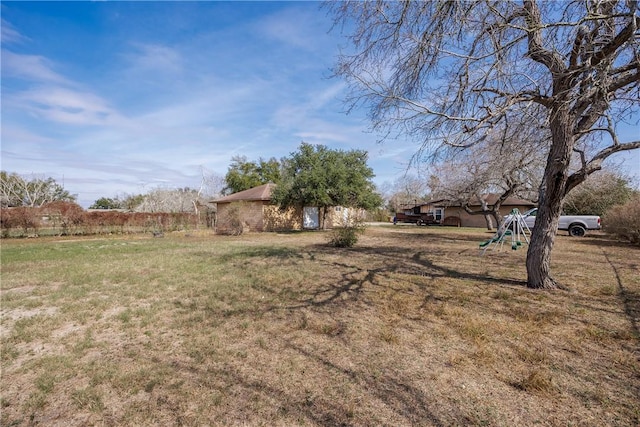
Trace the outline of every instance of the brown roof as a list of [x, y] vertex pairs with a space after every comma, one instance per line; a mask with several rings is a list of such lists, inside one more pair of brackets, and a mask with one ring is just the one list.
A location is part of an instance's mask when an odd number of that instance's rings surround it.
[[[508, 197], [502, 204], [502, 206], [535, 206], [536, 204], [530, 201], [522, 199], [515, 197]], [[423, 205], [446, 206], [460, 206], [460, 203], [456, 201], [452, 201], [444, 199], [438, 199], [427, 202]], [[487, 203], [489, 205], [493, 205], [499, 199], [499, 195], [494, 193], [490, 193], [483, 196], [483, 198]], [[470, 202], [469, 206], [480, 206], [479, 198], [473, 196]]]
[[[502, 204], [502, 206], [517, 206], [521, 205], [528, 206], [536, 206], [533, 202], [515, 197], [508, 197]], [[483, 198], [489, 206], [495, 204], [499, 197], [499, 194], [489, 193], [491, 194], [484, 195]], [[481, 204], [476, 196], [470, 202], [470, 206], [478, 206]]]
[[231, 194], [213, 201], [219, 203], [229, 203], [237, 201], [270, 201], [273, 188], [275, 188], [275, 184], [271, 183], [263, 185], [246, 190]]

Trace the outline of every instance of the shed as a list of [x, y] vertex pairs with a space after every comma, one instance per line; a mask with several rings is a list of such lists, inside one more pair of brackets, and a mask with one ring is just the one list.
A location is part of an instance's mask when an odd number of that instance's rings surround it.
[[340, 226], [353, 219], [354, 215], [362, 215], [360, 211], [341, 207], [330, 208], [325, 216], [318, 207], [290, 208], [283, 210], [271, 203], [271, 194], [277, 184], [269, 183], [213, 200], [217, 205], [217, 232], [221, 234], [237, 234], [248, 231], [274, 231], [312, 229], [320, 228], [320, 218], [324, 217], [328, 227]]
[[282, 211], [276, 206], [271, 204], [271, 194], [276, 184], [270, 183], [228, 195], [213, 201], [217, 204], [217, 222], [216, 231], [221, 234], [238, 234], [249, 231], [264, 231], [295, 230], [301, 228], [301, 211], [293, 208]]

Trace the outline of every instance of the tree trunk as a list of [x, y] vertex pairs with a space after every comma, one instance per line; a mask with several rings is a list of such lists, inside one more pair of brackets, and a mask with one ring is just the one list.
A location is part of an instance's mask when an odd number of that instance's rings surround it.
[[558, 288], [558, 284], [551, 276], [551, 253], [557, 229], [553, 224], [547, 220], [543, 221], [540, 208], [536, 217], [536, 225], [533, 230], [528, 250], [526, 262], [527, 274], [527, 286], [531, 288], [546, 289], [554, 289]]
[[493, 213], [489, 211], [487, 202], [479, 195], [478, 196], [477, 195], [478, 199], [479, 199], [481, 204], [481, 208], [484, 213], [485, 218], [486, 222], [487, 228], [489, 231], [493, 230], [492, 214]]
[[320, 216], [321, 224], [322, 222], [321, 227], [322, 230], [326, 230], [326, 223], [327, 209], [326, 207], [323, 207], [318, 209], [322, 209], [322, 215]]
[[557, 231], [568, 174], [569, 164], [574, 143], [569, 112], [563, 108], [551, 112], [550, 123], [552, 135], [552, 142], [540, 192], [540, 197], [536, 220], [527, 254], [526, 266], [527, 270], [527, 286], [531, 288], [546, 289], [555, 289], [561, 287], [551, 276], [551, 254]]
[[493, 215], [496, 222], [496, 228], [497, 230], [501, 230], [503, 226], [504, 222], [504, 219], [502, 215], [500, 214], [499, 207], [497, 208], [494, 207], [494, 210]]
[[488, 231], [492, 231], [494, 229], [493, 224], [493, 217], [491, 213], [487, 212], [485, 214], [485, 218], [487, 229]]
[[197, 202], [195, 201], [196, 200], [192, 201], [194, 208], [196, 220], [196, 221], [195, 227], [197, 231], [199, 229], [200, 215]]

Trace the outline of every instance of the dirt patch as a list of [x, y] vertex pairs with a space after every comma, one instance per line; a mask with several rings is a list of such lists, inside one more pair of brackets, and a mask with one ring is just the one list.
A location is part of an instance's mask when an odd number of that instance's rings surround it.
[[22, 286], [19, 286], [7, 289], [2, 289], [0, 292], [0, 298], [2, 298], [2, 294], [11, 292], [15, 293], [19, 293], [26, 294], [33, 292], [37, 287], [38, 286], [30, 285], [26, 285]]
[[29, 318], [37, 316], [52, 316], [56, 314], [58, 310], [56, 307], [43, 307], [41, 308], [34, 308], [30, 309], [26, 308], [22, 309], [16, 309], [0, 310], [0, 316], [5, 320], [15, 321], [20, 319]]

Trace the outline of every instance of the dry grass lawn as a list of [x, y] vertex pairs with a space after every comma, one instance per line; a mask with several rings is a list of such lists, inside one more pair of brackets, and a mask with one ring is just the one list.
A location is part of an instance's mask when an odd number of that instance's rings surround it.
[[161, 239], [134, 237], [3, 240], [1, 267], [2, 364], [1, 426], [173, 425], [276, 426], [414, 426], [486, 425], [499, 426], [636, 426], [640, 424], [640, 250], [595, 233], [583, 238], [557, 237], [552, 271], [568, 291], [532, 291], [524, 287], [526, 249], [479, 252], [478, 243], [491, 236], [482, 230], [390, 226], [369, 228], [354, 249], [328, 248], [325, 233], [251, 234], [238, 237], [176, 233]]

